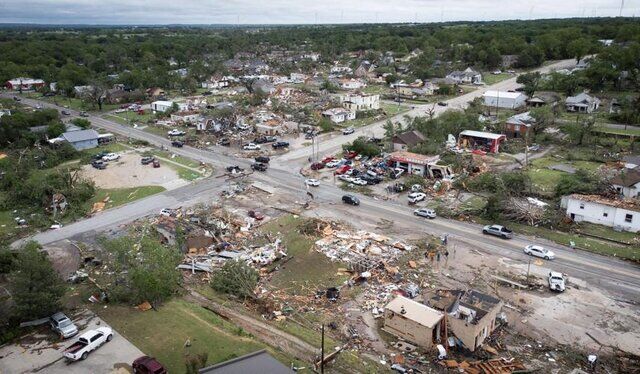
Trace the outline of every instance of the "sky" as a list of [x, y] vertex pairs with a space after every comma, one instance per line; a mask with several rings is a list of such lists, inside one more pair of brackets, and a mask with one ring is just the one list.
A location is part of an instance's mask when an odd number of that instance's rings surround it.
[[110, 25], [127, 24], [145, 25], [152, 24], [303, 24], [358, 23], [432, 22], [449, 21], [477, 21], [491, 20], [619, 16], [622, 3], [622, 16], [640, 16], [640, 0], [537, 0], [533, 1], [511, 0], [295, 0], [72, 0], [0, 0], [0, 23], [77, 24], [106, 24]]

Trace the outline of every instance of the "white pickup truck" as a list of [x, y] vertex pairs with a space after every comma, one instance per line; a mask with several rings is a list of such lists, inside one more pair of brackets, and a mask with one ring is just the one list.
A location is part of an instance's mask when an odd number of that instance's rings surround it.
[[77, 341], [63, 352], [64, 357], [71, 361], [85, 360], [90, 352], [96, 349], [106, 342], [111, 341], [113, 337], [112, 329], [108, 327], [101, 327], [94, 330], [91, 330], [81, 335]]

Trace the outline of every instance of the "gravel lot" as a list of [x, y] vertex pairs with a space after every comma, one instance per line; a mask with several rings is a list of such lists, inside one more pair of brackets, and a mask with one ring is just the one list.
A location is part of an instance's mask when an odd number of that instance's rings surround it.
[[108, 167], [104, 170], [95, 169], [90, 165], [84, 165], [82, 168], [83, 175], [94, 181], [97, 187], [106, 189], [134, 187], [151, 185], [170, 186], [180, 179], [176, 171], [166, 165], [160, 160], [161, 168], [155, 168], [151, 165], [142, 165], [140, 162], [141, 156], [134, 152], [129, 153], [120, 153], [121, 157], [119, 160], [108, 162]]
[[90, 312], [86, 312], [76, 318], [72, 318], [80, 330], [78, 335], [64, 341], [60, 341], [48, 330], [46, 325], [34, 333], [24, 337], [17, 343], [4, 346], [0, 348], [0, 373], [14, 374], [23, 373], [72, 374], [80, 374], [93, 373], [97, 374], [116, 373], [126, 373], [130, 372], [132, 362], [144, 354], [115, 330], [113, 340], [106, 343], [91, 353], [85, 361], [69, 362], [62, 357], [63, 350], [77, 340], [78, 336], [91, 329], [103, 326], [107, 326], [105, 322]]

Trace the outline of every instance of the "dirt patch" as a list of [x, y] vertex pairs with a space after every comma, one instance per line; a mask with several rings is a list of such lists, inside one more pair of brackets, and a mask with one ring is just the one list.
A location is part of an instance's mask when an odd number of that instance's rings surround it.
[[96, 187], [106, 189], [135, 187], [151, 185], [157, 185], [165, 187], [170, 186], [180, 179], [176, 171], [161, 162], [161, 167], [155, 168], [151, 165], [141, 165], [140, 160], [141, 156], [134, 152], [129, 153], [120, 153], [120, 160], [108, 162], [108, 166], [105, 170], [101, 170], [94, 168], [90, 165], [86, 165], [82, 167], [82, 172], [84, 176], [91, 179], [96, 185]]

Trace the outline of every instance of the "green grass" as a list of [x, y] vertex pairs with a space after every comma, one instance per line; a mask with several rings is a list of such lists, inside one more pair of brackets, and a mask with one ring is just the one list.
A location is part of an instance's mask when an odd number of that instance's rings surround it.
[[0, 238], [9, 237], [13, 235], [16, 231], [14, 217], [11, 211], [0, 211]]
[[346, 121], [340, 124], [335, 126], [339, 128], [354, 127], [363, 127], [378, 121], [383, 121], [396, 115], [409, 111], [409, 108], [403, 105], [398, 106], [397, 104], [381, 103], [380, 107], [384, 110], [386, 114], [378, 118], [376, 116], [364, 118], [358, 118], [354, 120]]
[[[541, 227], [535, 227], [513, 223], [507, 223], [515, 232], [529, 235], [542, 237], [562, 245], [568, 246], [570, 241], [574, 241], [577, 247], [584, 250], [595, 253], [614, 256], [625, 259], [636, 261], [640, 261], [640, 251], [637, 247], [616, 245], [612, 243], [584, 236], [579, 236], [578, 234], [556, 231]], [[604, 234], [601, 229], [597, 231], [604, 236], [612, 235], [613, 231], [610, 229]], [[588, 229], [591, 233], [591, 228]]]
[[483, 77], [483, 80], [486, 85], [492, 85], [494, 84], [510, 78], [515, 76], [514, 75], [507, 73], [503, 73], [497, 74], [495, 75], [490, 72], [485, 72], [482, 77]]
[[174, 165], [175, 164], [166, 163], [164, 164], [172, 168], [177, 171], [179, 177], [184, 180], [188, 181], [192, 181], [202, 177], [202, 174], [201, 174], [190, 169]]
[[466, 211], [473, 212], [477, 212], [481, 210], [485, 207], [487, 202], [486, 198], [485, 198], [481, 196], [472, 196], [472, 197], [468, 199], [460, 206], [461, 210]]
[[114, 153], [123, 152], [131, 149], [131, 147], [125, 145], [117, 142], [108, 143], [92, 149], [88, 149], [80, 151], [82, 158], [90, 158], [99, 153], [104, 152], [110, 152]]
[[286, 215], [264, 225], [260, 230], [270, 233], [280, 232], [283, 243], [287, 250], [288, 256], [293, 258], [272, 275], [271, 285], [277, 289], [281, 289], [292, 294], [302, 293], [307, 294], [313, 290], [320, 289], [341, 284], [348, 277], [335, 275], [339, 267], [347, 267], [340, 263], [331, 261], [323, 254], [314, 249], [314, 244], [318, 237], [308, 237], [299, 233], [298, 228], [307, 219], [290, 215]]
[[87, 202], [88, 207], [87, 211], [90, 211], [95, 202], [103, 201], [109, 195], [109, 200], [105, 207], [105, 210], [111, 208], [131, 202], [149, 196], [165, 191], [165, 188], [161, 186], [142, 186], [140, 187], [110, 189], [97, 189], [94, 197]]
[[636, 137], [640, 136], [640, 130], [638, 129], [615, 129], [604, 127], [596, 127], [593, 131], [595, 132], [615, 135], [630, 136]]
[[191, 159], [182, 156], [176, 155], [173, 158], [171, 152], [165, 151], [155, 150], [155, 149], [149, 152], [145, 152], [145, 156], [148, 153], [155, 156], [168, 159], [175, 162], [188, 167], [195, 168], [200, 168], [200, 163]]
[[126, 119], [116, 115], [111, 114], [107, 114], [103, 116], [105, 119], [124, 125], [130, 125], [129, 121], [126, 120]]
[[[549, 167], [558, 164], [562, 164], [571, 166], [577, 169], [582, 169], [591, 172], [596, 172], [602, 164], [597, 162], [577, 160], [568, 160], [566, 158], [560, 158], [550, 155], [531, 161], [531, 165], [528, 169], [527, 172], [531, 179], [534, 189], [539, 193], [545, 195], [552, 195], [555, 191], [557, 184], [566, 172], [548, 169]], [[580, 150], [576, 150], [571, 154], [575, 157], [581, 157]], [[586, 154], [582, 156], [589, 157]]]
[[[167, 368], [170, 373], [185, 373], [184, 357], [188, 354], [194, 354], [206, 352], [208, 356], [207, 365], [211, 365], [250, 353], [265, 348], [265, 345], [244, 333], [234, 325], [225, 321], [215, 314], [199, 306], [180, 300], [174, 300], [166, 303], [156, 311], [141, 312], [130, 307], [111, 305], [107, 309], [97, 308], [98, 314], [109, 324], [146, 354], [155, 357]], [[191, 342], [191, 347], [185, 347], [184, 343], [188, 338]]]

